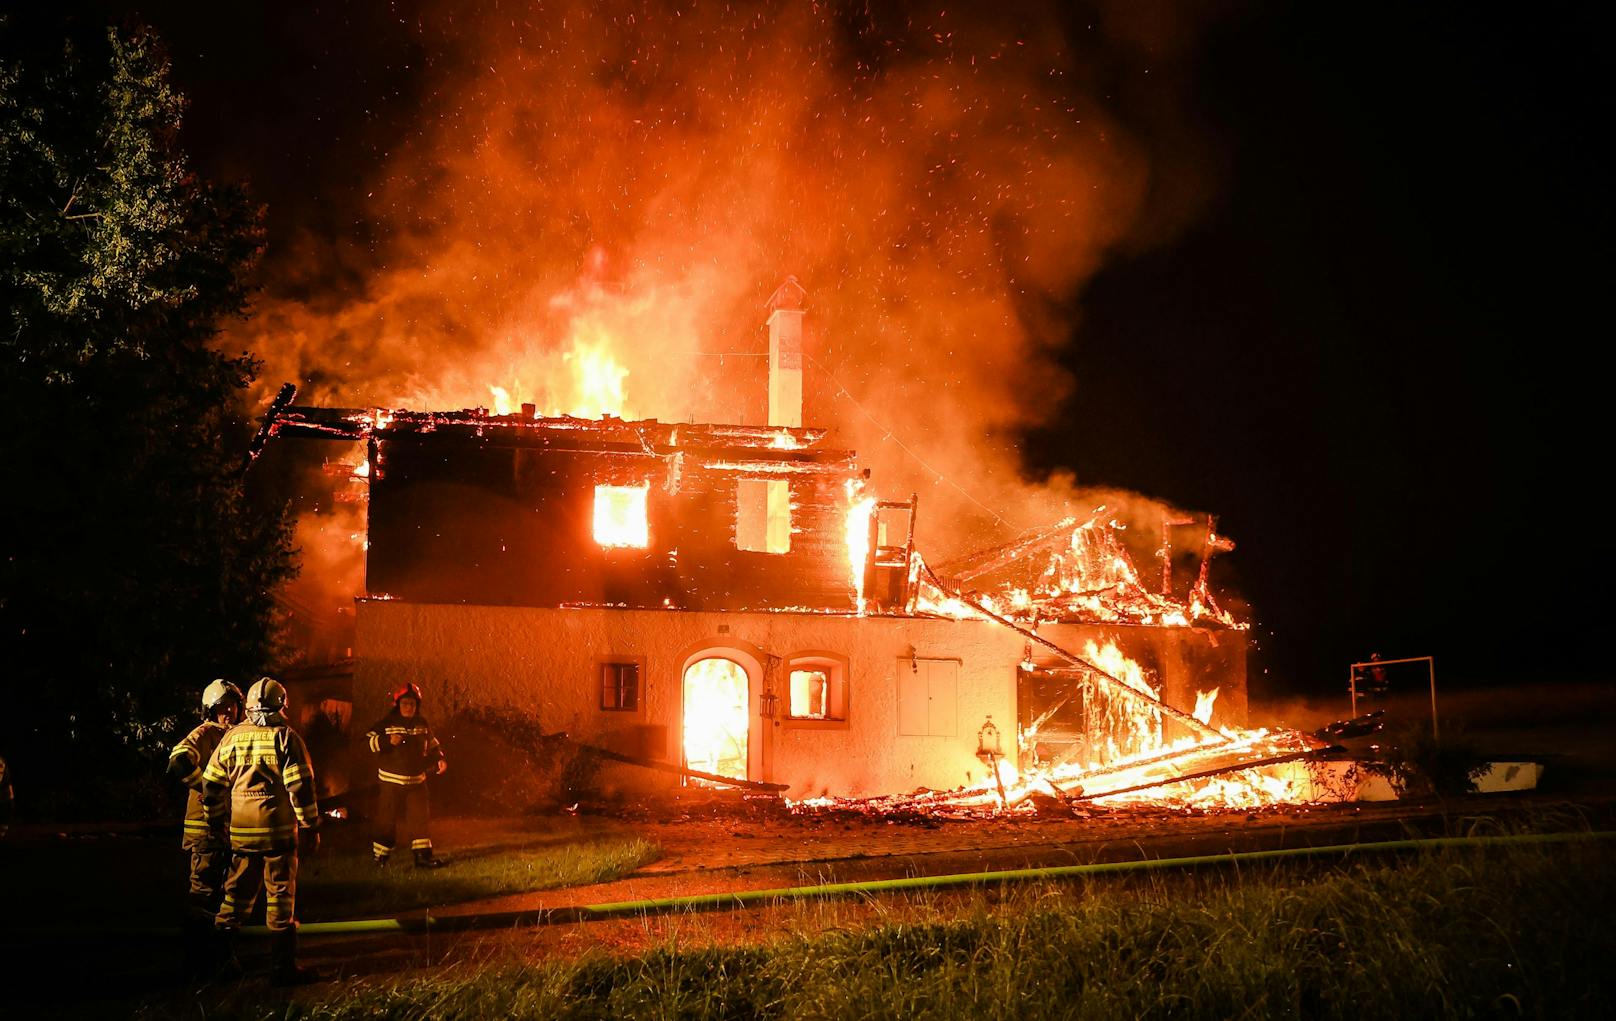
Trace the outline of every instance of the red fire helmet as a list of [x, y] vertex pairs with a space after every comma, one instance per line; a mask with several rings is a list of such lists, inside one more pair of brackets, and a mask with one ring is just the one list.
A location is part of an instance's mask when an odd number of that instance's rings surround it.
[[422, 700], [422, 696], [420, 688], [415, 683], [407, 683], [393, 692], [392, 697], [395, 707], [405, 698], [413, 698], [419, 706]]

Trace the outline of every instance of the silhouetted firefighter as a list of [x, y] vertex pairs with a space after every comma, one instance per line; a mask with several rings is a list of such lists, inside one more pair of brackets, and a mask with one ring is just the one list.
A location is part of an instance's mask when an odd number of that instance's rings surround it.
[[425, 717], [420, 713], [421, 691], [415, 684], [406, 684], [393, 694], [393, 710], [367, 732], [367, 745], [378, 758], [377, 832], [372, 846], [376, 864], [385, 867], [402, 830], [412, 837], [411, 846], [416, 867], [437, 868], [445, 863], [435, 856], [428, 830], [429, 810], [428, 773], [442, 774], [447, 768], [442, 749]]
[[185, 966], [188, 975], [198, 975], [210, 968], [209, 949], [213, 942], [214, 917], [218, 911], [231, 855], [228, 836], [211, 828], [203, 801], [204, 771], [228, 730], [241, 722], [244, 700], [239, 688], [221, 678], [209, 683], [201, 697], [204, 720], [174, 746], [168, 762], [169, 775], [190, 788], [182, 831], [182, 848], [190, 853], [189, 885], [183, 931]]

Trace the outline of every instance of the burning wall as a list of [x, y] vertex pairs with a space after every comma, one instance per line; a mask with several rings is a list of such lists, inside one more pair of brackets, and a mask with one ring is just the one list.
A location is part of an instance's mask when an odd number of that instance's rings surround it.
[[[821, 447], [822, 430], [534, 417], [531, 406], [519, 415], [491, 416], [480, 410], [444, 413], [284, 407], [265, 425], [265, 435], [368, 439], [371, 454], [362, 469], [369, 488], [367, 579], [369, 590], [416, 601], [545, 606], [585, 603], [664, 608], [809, 607], [834, 610], [857, 606], [845, 542], [850, 488], [862, 482], [851, 453]], [[780, 545], [761, 532], [776, 488], [780, 497]]]

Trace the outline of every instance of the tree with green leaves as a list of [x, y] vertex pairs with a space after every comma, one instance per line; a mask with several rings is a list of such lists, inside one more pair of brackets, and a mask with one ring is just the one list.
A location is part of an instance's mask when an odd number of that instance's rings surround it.
[[0, 744], [20, 783], [76, 789], [82, 777], [134, 781], [144, 755], [159, 751], [195, 712], [197, 692], [215, 675], [244, 681], [271, 661], [275, 639], [272, 590], [293, 572], [285, 508], [250, 499], [241, 469], [248, 433], [241, 400], [258, 367], [250, 355], [225, 356], [213, 347], [220, 322], [243, 311], [262, 237], [259, 211], [239, 188], [210, 185], [190, 171], [177, 139], [184, 107], [158, 42], [148, 31], [50, 26], [0, 18], [0, 472], [7, 495], [0, 503]]

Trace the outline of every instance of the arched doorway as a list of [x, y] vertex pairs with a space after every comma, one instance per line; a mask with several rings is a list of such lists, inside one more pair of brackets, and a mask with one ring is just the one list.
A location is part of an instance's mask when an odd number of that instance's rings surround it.
[[748, 779], [750, 704], [749, 676], [745, 668], [734, 660], [718, 656], [697, 659], [685, 669], [683, 681], [683, 749], [686, 763], [690, 769], [741, 779]]

